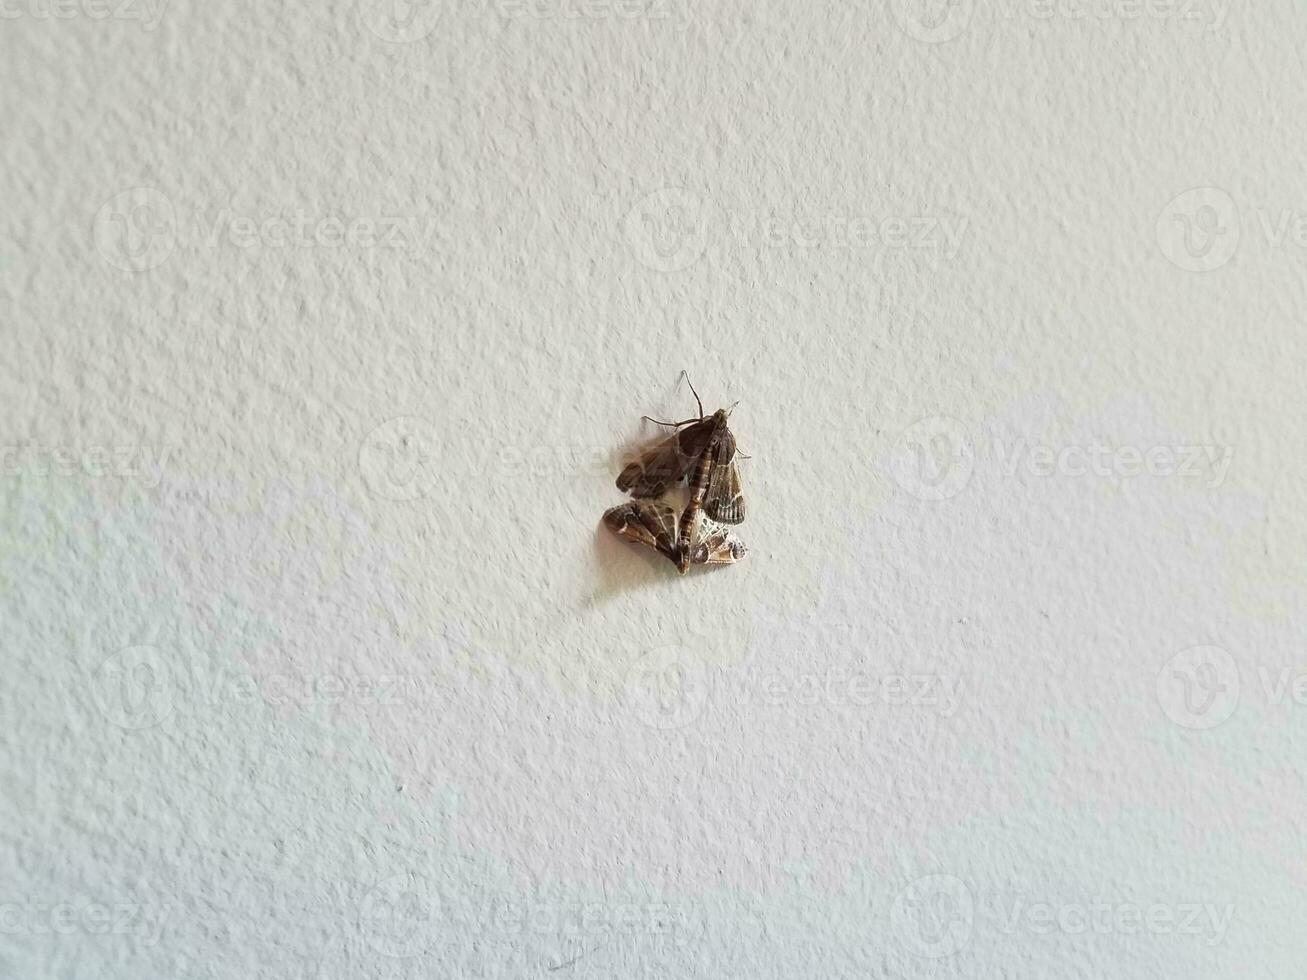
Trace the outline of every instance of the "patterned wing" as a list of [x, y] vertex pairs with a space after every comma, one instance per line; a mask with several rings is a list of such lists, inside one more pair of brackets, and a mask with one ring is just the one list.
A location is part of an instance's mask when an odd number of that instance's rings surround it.
[[692, 423], [659, 444], [623, 469], [616, 481], [616, 488], [637, 498], [659, 497], [667, 488], [685, 477], [692, 465], [707, 448], [715, 429], [712, 418]]
[[733, 525], [741, 523], [745, 517], [745, 503], [741, 488], [737, 465], [732, 461], [724, 463], [719, 463], [713, 466], [703, 506], [706, 514], [714, 520]]
[[722, 564], [733, 563], [742, 559], [748, 553], [745, 545], [735, 537], [729, 529], [707, 521], [701, 521], [696, 538], [691, 542], [689, 558], [689, 564]]
[[659, 502], [637, 501], [622, 504], [612, 508], [605, 513], [603, 519], [606, 526], [620, 537], [655, 549], [673, 562], [677, 562], [677, 517], [672, 508]]

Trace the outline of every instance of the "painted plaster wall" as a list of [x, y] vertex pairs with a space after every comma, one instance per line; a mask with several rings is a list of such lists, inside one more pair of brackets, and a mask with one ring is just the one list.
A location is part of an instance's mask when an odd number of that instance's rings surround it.
[[[678, 0], [280, 4], [8, 0], [0, 28], [3, 520], [0, 975], [19, 977], [521, 977], [752, 976], [1290, 976], [1299, 969], [1304, 906], [1304, 395], [1304, 8], [1287, 0], [719, 3]], [[685, 367], [711, 407], [733, 403], [750, 507], [745, 563], [684, 579], [599, 529], [623, 448], [651, 435], [638, 416], [688, 414]]]

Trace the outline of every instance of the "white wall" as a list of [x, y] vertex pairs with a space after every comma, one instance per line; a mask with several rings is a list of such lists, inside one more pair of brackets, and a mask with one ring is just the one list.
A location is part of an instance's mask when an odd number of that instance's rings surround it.
[[[269, 4], [75, 0], [54, 18], [44, 0], [5, 6], [0, 260], [5, 288], [0, 632], [4, 646], [0, 976], [144, 978], [535, 976], [574, 959], [560, 977], [1293, 976], [1304, 908], [1304, 395], [1304, 9], [1291, 1], [1042, 0], [691, 4], [684, 0], [435, 0], [398, 20], [377, 3]], [[733, 402], [750, 508], [744, 564], [684, 578], [600, 529], [623, 448], [650, 434], [638, 416], [688, 414], [685, 367], [712, 408]]]

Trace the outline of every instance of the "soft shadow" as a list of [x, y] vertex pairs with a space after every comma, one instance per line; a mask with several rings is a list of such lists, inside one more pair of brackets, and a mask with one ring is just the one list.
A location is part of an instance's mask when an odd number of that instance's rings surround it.
[[657, 551], [624, 541], [606, 527], [601, 518], [595, 530], [595, 547], [600, 569], [601, 581], [587, 600], [587, 605], [600, 605], [631, 591], [675, 579], [680, 577], [675, 565]]

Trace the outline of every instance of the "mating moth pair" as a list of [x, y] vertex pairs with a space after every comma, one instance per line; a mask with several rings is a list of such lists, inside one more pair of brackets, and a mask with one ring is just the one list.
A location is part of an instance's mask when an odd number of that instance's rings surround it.
[[[700, 417], [673, 423], [647, 420], [676, 429], [675, 433], [623, 469], [616, 482], [617, 488], [637, 499], [610, 509], [604, 515], [604, 522], [616, 535], [658, 550], [684, 574], [690, 565], [735, 563], [746, 555], [746, 548], [725, 525], [741, 524], [746, 512], [735, 460], [736, 444], [728, 425], [728, 411], [721, 409], [707, 417], [695, 391]], [[690, 498], [679, 518], [673, 508], [658, 498], [682, 480], [688, 480]]]

